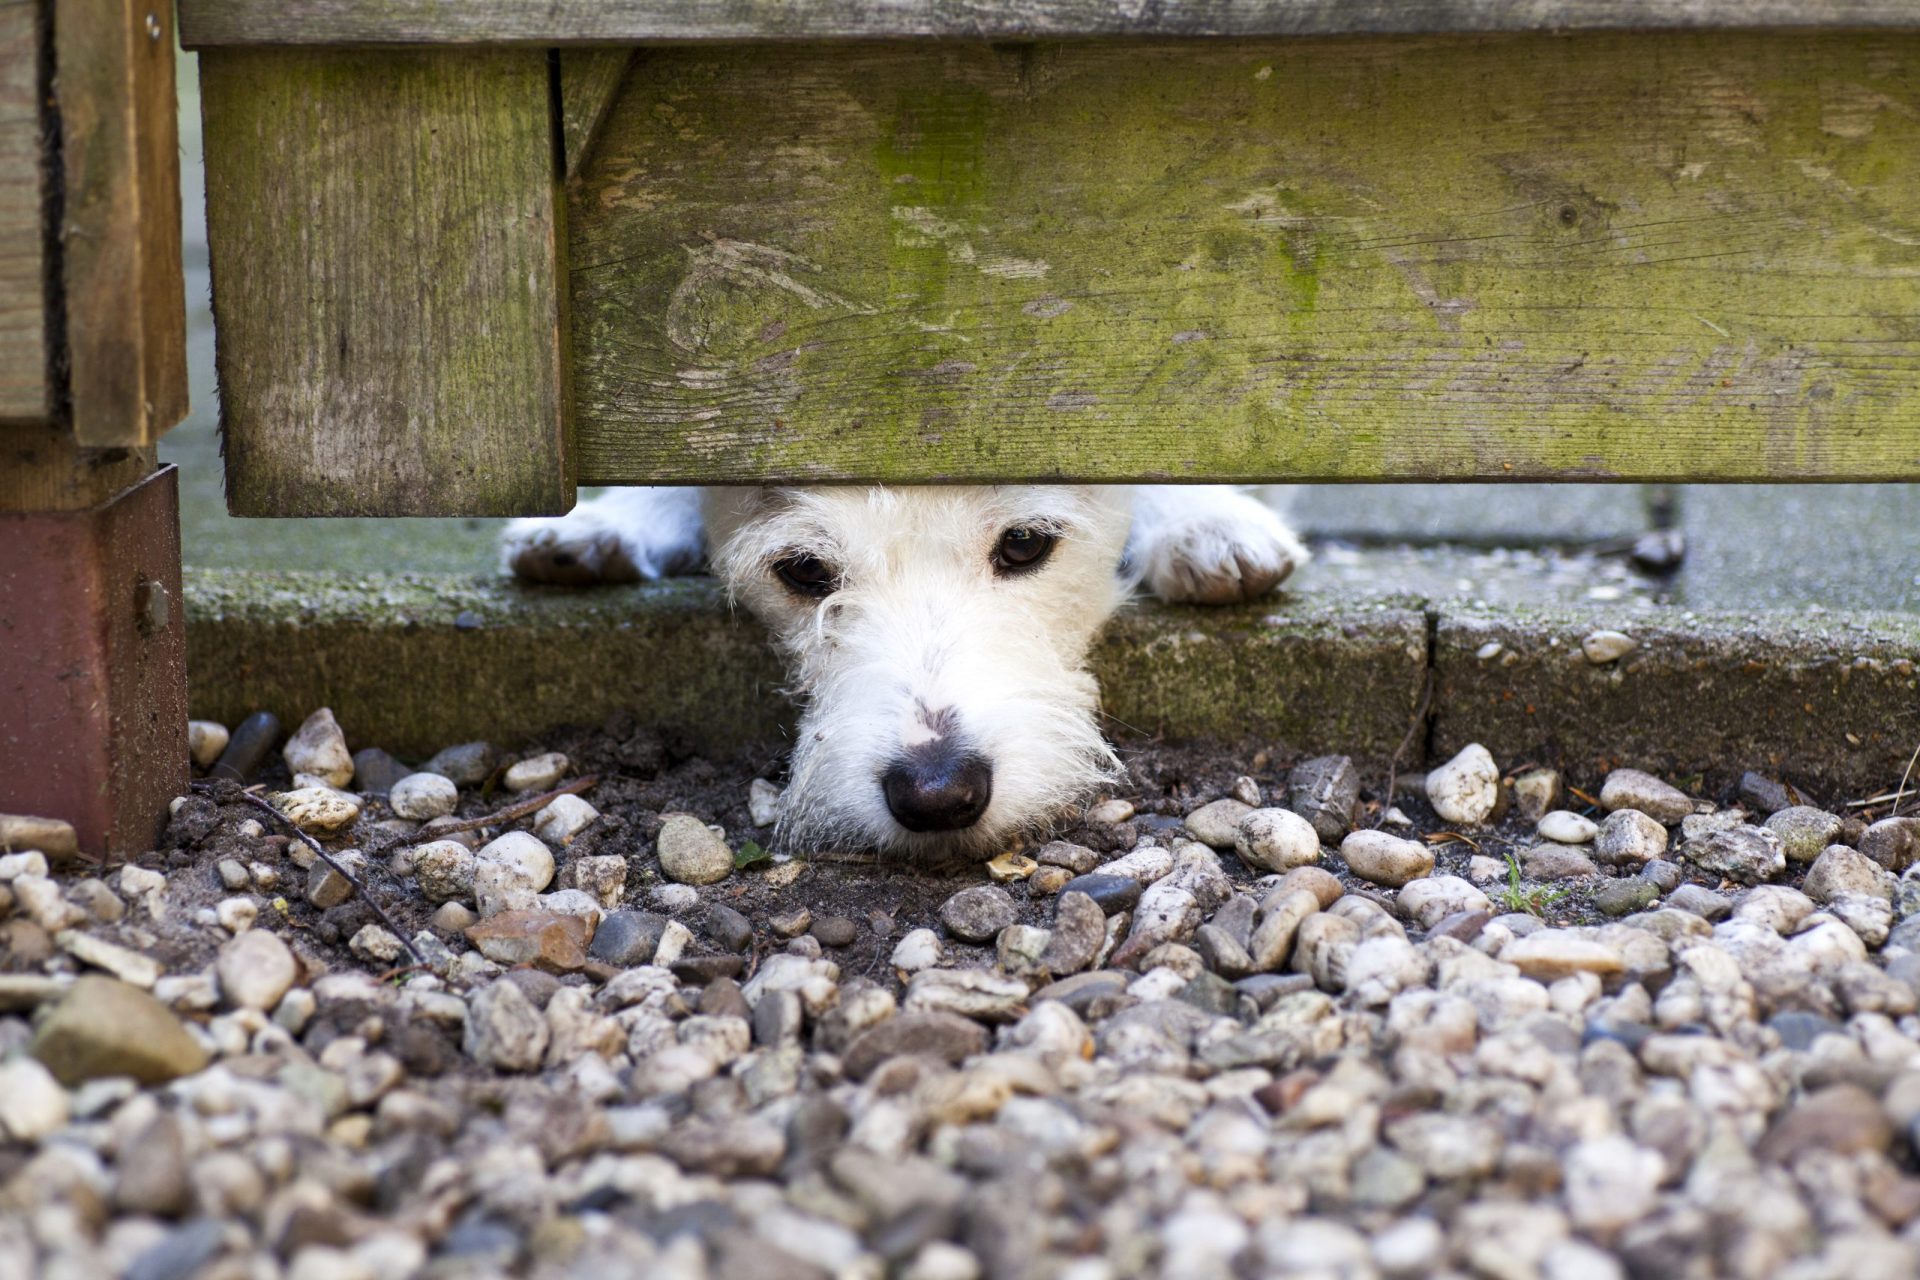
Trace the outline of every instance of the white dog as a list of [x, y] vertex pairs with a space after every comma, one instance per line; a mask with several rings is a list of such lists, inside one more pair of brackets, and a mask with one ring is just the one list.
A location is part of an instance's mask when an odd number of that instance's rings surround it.
[[989, 486], [983, 487], [646, 488], [615, 490], [560, 518], [516, 520], [503, 537], [504, 562], [523, 579], [576, 585], [644, 580], [714, 568], [733, 597], [762, 619], [788, 658], [803, 708], [777, 840], [786, 848], [873, 848], [908, 856], [989, 854], [1005, 848], [1011, 836], [1053, 823], [1117, 772], [1117, 761], [1096, 724], [1098, 692], [1085, 660], [1098, 631], [1140, 581], [1162, 600], [1214, 604], [1249, 600], [1271, 590], [1307, 559], [1303, 546], [1272, 509], [1250, 493], [1222, 487]]

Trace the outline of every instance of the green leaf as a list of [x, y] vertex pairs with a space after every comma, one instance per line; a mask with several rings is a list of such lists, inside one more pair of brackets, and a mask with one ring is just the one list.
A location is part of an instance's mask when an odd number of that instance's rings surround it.
[[734, 866], [736, 870], [745, 868], [758, 862], [770, 860], [771, 854], [755, 841], [749, 839], [734, 853]]

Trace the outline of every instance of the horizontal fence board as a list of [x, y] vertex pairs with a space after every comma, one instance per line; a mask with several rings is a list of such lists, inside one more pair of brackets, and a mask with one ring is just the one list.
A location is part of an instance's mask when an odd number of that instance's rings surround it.
[[208, 214], [229, 506], [240, 515], [499, 515], [566, 511], [573, 503], [565, 418], [564, 293], [548, 56], [538, 50], [389, 51], [343, 55], [324, 51], [235, 49], [202, 55]]
[[617, 43], [924, 38], [990, 39], [1439, 33], [1633, 28], [1914, 27], [1920, 22], [1911, 0], [1187, 0], [1173, 3], [1117, 4], [1110, 0], [457, 0], [300, 0], [179, 0], [182, 35], [188, 47], [244, 44]]
[[1920, 479], [1920, 35], [1740, 33], [1011, 48], [976, 45], [651, 50], [640, 59], [576, 180], [570, 220], [577, 438], [582, 483], [1010, 479]]

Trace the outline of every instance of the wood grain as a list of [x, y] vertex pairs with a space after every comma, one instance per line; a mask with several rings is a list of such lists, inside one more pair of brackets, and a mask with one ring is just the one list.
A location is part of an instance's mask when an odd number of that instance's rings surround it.
[[579, 179], [570, 223], [580, 481], [584, 483], [1003, 479], [1920, 479], [1920, 35], [1606, 34], [1033, 48], [975, 45], [651, 50], [631, 77]]
[[209, 223], [230, 509], [242, 515], [465, 515], [564, 512], [574, 501], [567, 446], [557, 171], [547, 55], [535, 50], [333, 53], [294, 50], [222, 50], [202, 57]]
[[54, 0], [54, 32], [64, 187], [60, 238], [72, 426], [77, 441], [95, 447], [146, 445], [186, 415], [188, 404], [174, 60], [170, 9], [142, 0]]
[[566, 174], [577, 172], [613, 102], [623, 76], [634, 57], [634, 51], [626, 48], [586, 48], [564, 50], [559, 53], [560, 105]]
[[1388, 33], [1398, 34], [1639, 28], [1876, 27], [1910, 28], [1920, 21], [1910, 0], [1282, 0], [1185, 0], [1181, 3], [1120, 4], [1107, 0], [459, 0], [300, 0], [179, 0], [183, 34], [188, 47], [249, 44], [518, 43], [538, 44], [860, 39], [918, 37], [996, 40], [1081, 37], [1264, 36]]
[[89, 449], [76, 444], [66, 423], [53, 421], [38, 423], [0, 423], [0, 513], [75, 511], [98, 506], [152, 475], [157, 465], [156, 447]]
[[53, 406], [45, 316], [47, 301], [45, 243], [42, 219], [44, 173], [39, 81], [40, 63], [37, 5], [29, 0], [0, 2], [0, 419], [33, 420], [48, 416]]

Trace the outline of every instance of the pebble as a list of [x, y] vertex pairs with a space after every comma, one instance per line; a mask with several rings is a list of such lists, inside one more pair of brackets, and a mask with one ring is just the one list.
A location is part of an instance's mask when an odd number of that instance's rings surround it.
[[1667, 907], [1689, 912], [1709, 921], [1716, 921], [1724, 918], [1731, 912], [1732, 904], [1725, 896], [1702, 886], [1691, 884], [1682, 884], [1668, 893]]
[[495, 769], [496, 753], [491, 745], [483, 741], [474, 741], [446, 748], [437, 753], [422, 765], [420, 771], [445, 776], [460, 786], [480, 786], [486, 782]]
[[361, 802], [350, 794], [322, 787], [302, 787], [272, 796], [273, 801], [290, 822], [303, 831], [318, 834], [329, 834], [349, 826], [357, 820], [362, 810]]
[[698, 818], [684, 813], [663, 814], [656, 848], [663, 874], [675, 882], [691, 885], [709, 885], [727, 879], [733, 872], [733, 855], [727, 843]]
[[1486, 894], [1468, 881], [1454, 876], [1441, 875], [1414, 879], [1403, 888], [1395, 903], [1396, 909], [1404, 916], [1415, 921], [1424, 929], [1431, 929], [1447, 917], [1464, 912], [1484, 912], [1490, 910], [1491, 902]]
[[293, 985], [299, 973], [299, 965], [284, 941], [274, 933], [264, 930], [250, 930], [236, 936], [221, 946], [216, 959], [215, 969], [223, 1002], [231, 1008], [266, 1010], [273, 1008]]
[[857, 927], [854, 921], [844, 916], [832, 916], [816, 919], [810, 933], [825, 947], [841, 948], [851, 945], [857, 938]]
[[984, 943], [993, 939], [999, 932], [1017, 919], [1018, 910], [1007, 890], [991, 885], [981, 885], [959, 891], [946, 900], [938, 911], [939, 920], [950, 935], [962, 941], [973, 943]]
[[1022, 854], [1009, 851], [1003, 853], [986, 863], [986, 869], [993, 880], [1003, 883], [1025, 880], [1038, 869], [1038, 863]]
[[1403, 839], [1375, 830], [1359, 830], [1348, 835], [1340, 844], [1340, 853], [1353, 874], [1363, 879], [1390, 887], [1399, 887], [1432, 872], [1435, 857], [1430, 848], [1418, 842]]
[[548, 843], [565, 847], [599, 817], [599, 812], [593, 805], [576, 795], [563, 795], [557, 797], [535, 815], [533, 825], [535, 834]]
[[479, 861], [474, 852], [453, 840], [436, 840], [413, 848], [412, 873], [419, 888], [428, 902], [439, 903], [470, 898], [473, 894], [475, 875]]
[[789, 939], [807, 932], [812, 922], [811, 910], [803, 904], [787, 912], [775, 914], [769, 917], [768, 926], [777, 938]]
[[226, 726], [215, 721], [201, 720], [190, 720], [187, 727], [188, 749], [192, 763], [203, 770], [209, 768], [225, 750], [230, 738], [230, 733]]
[[783, 790], [764, 778], [755, 778], [749, 785], [748, 801], [749, 817], [754, 826], [764, 828], [773, 826], [779, 819], [784, 794]]
[[401, 939], [380, 925], [370, 923], [357, 930], [349, 942], [349, 949], [352, 954], [366, 962], [379, 965], [390, 965], [401, 959], [404, 949]]
[[389, 793], [388, 803], [395, 815], [410, 820], [425, 821], [453, 814], [458, 802], [458, 788], [451, 780], [441, 775], [429, 773], [413, 773], [394, 783]]
[[1473, 742], [1448, 761], [1426, 775], [1426, 793], [1436, 812], [1445, 821], [1456, 825], [1479, 826], [1492, 816], [1499, 800], [1499, 770], [1490, 752], [1482, 745]]
[[38, 1026], [29, 1052], [70, 1088], [87, 1080], [123, 1076], [155, 1085], [202, 1070], [208, 1061], [208, 1050], [185, 1030], [178, 1017], [152, 996], [128, 984], [106, 977], [79, 977]]
[[[318, 909], [325, 910], [341, 905], [354, 896], [353, 883], [330, 863], [316, 859], [309, 868], [306, 889], [307, 900]], [[365, 858], [356, 850], [344, 850], [334, 855], [333, 861], [350, 874], [357, 877], [364, 872]]]
[[507, 790], [517, 793], [542, 792], [556, 787], [569, 769], [570, 761], [566, 755], [556, 752], [549, 752], [517, 762], [507, 769], [501, 781]]
[[1345, 756], [1328, 756], [1308, 759], [1294, 766], [1288, 777], [1288, 807], [1306, 819], [1318, 833], [1321, 843], [1331, 845], [1341, 840], [1352, 827], [1354, 813], [1359, 800], [1360, 779], [1351, 759]]
[[1625, 877], [1609, 880], [1594, 893], [1592, 900], [1595, 909], [1605, 915], [1616, 917], [1647, 909], [1659, 898], [1659, 890], [1653, 883], [1638, 877]]
[[1076, 877], [1064, 885], [1060, 894], [1078, 893], [1090, 898], [1109, 916], [1131, 909], [1139, 900], [1143, 887], [1139, 880], [1126, 876], [1095, 873]]
[[594, 932], [592, 924], [578, 916], [543, 910], [510, 910], [488, 917], [466, 930], [465, 937], [487, 958], [506, 967], [530, 966], [552, 973], [574, 972], [586, 965], [586, 947]]
[[1085, 820], [1090, 824], [1109, 825], [1119, 825], [1132, 819], [1137, 811], [1132, 803], [1123, 799], [1108, 799], [1095, 804], [1088, 810]]
[[842, 1068], [850, 1080], [866, 1080], [882, 1062], [903, 1055], [926, 1058], [956, 1066], [987, 1048], [987, 1031], [972, 1019], [945, 1012], [907, 1011], [894, 1015], [861, 1032], [849, 1046], [842, 1060]]
[[1617, 661], [1637, 648], [1637, 642], [1624, 633], [1615, 630], [1601, 629], [1587, 634], [1581, 641], [1581, 649], [1587, 660], [1595, 665], [1602, 665]]
[[1186, 816], [1184, 830], [1190, 837], [1213, 848], [1224, 849], [1235, 847], [1240, 823], [1252, 811], [1252, 807], [1242, 801], [1230, 798], [1223, 798], [1201, 806]]
[[1623, 809], [1637, 810], [1666, 825], [1673, 825], [1695, 811], [1693, 801], [1675, 787], [1648, 773], [1631, 769], [1615, 769], [1609, 773], [1603, 785], [1600, 797], [1601, 807], [1611, 812]]
[[1055, 975], [1060, 976], [1079, 972], [1093, 963], [1106, 939], [1106, 912], [1090, 895], [1076, 891], [1062, 892], [1056, 903], [1053, 925], [1045, 948], [1038, 957], [1038, 966]]
[[990, 1022], [1012, 1021], [1024, 1009], [1028, 994], [1027, 984], [1022, 980], [982, 970], [929, 969], [914, 975], [909, 982], [904, 1007], [908, 1011], [943, 1012]]
[[1319, 834], [1310, 822], [1290, 810], [1274, 808], [1256, 808], [1245, 814], [1238, 825], [1233, 847], [1241, 860], [1254, 871], [1285, 872], [1296, 867], [1313, 864], [1319, 860], [1321, 849]]
[[1528, 851], [1522, 863], [1523, 875], [1531, 880], [1558, 881], [1587, 878], [1598, 874], [1598, 867], [1585, 850], [1579, 847], [1546, 842], [1535, 846]]
[[1609, 813], [1599, 826], [1594, 841], [1594, 855], [1600, 863], [1617, 866], [1638, 866], [1661, 856], [1668, 849], [1669, 837], [1667, 829], [1660, 821], [1635, 808], [1622, 808]]
[[908, 975], [938, 966], [943, 960], [943, 948], [939, 937], [931, 928], [917, 928], [904, 935], [892, 951], [890, 961], [894, 968]]
[[1807, 874], [1802, 890], [1816, 903], [1828, 903], [1845, 894], [1858, 894], [1891, 902], [1897, 882], [1896, 877], [1866, 855], [1842, 845], [1833, 845], [1817, 856]]
[[1836, 815], [1805, 805], [1792, 805], [1773, 812], [1761, 826], [1779, 837], [1786, 860], [1791, 864], [1808, 864], [1813, 862], [1830, 846], [1840, 842], [1844, 822]]
[[354, 766], [344, 735], [331, 709], [323, 707], [311, 713], [285, 744], [282, 754], [289, 771], [295, 775], [308, 774], [323, 780], [327, 787], [345, 788], [353, 780]]
[[1543, 815], [1536, 824], [1537, 833], [1543, 839], [1563, 844], [1585, 844], [1594, 840], [1600, 829], [1592, 820], [1582, 815], [1566, 810], [1554, 810]]
[[1536, 768], [1519, 773], [1513, 780], [1513, 801], [1516, 810], [1522, 818], [1537, 823], [1560, 804], [1563, 798], [1563, 781], [1559, 771], [1548, 768]]
[[546, 1019], [515, 983], [498, 980], [480, 990], [470, 999], [463, 1038], [463, 1051], [481, 1065], [508, 1072], [529, 1072], [538, 1069], [551, 1037]]
[[22, 1057], [0, 1063], [0, 1132], [17, 1142], [35, 1145], [66, 1126], [70, 1116], [68, 1095], [51, 1073], [37, 1060]]
[[482, 846], [475, 855], [475, 885], [477, 891], [482, 873], [486, 868], [497, 868], [503, 878], [496, 880], [500, 888], [534, 894], [544, 892], [552, 882], [555, 871], [555, 861], [550, 850], [538, 837], [523, 831], [509, 831]]
[[1043, 846], [1035, 855], [1037, 861], [1043, 865], [1064, 869], [1076, 875], [1084, 875], [1094, 870], [1101, 858], [1094, 850], [1065, 841], [1052, 841]]
[[164, 972], [160, 963], [149, 956], [89, 934], [71, 930], [64, 930], [53, 935], [55, 944], [82, 963], [104, 971], [123, 981], [144, 989], [152, 989]]
[[383, 797], [390, 796], [393, 787], [405, 778], [415, 772], [383, 749], [365, 748], [353, 753], [354, 776], [351, 785], [354, 791], [362, 795]]
[[1912, 817], [1894, 817], [1877, 821], [1866, 828], [1858, 843], [1859, 850], [1891, 872], [1898, 874], [1905, 872], [1920, 859], [1920, 820]]
[[1681, 858], [1705, 870], [1750, 885], [1759, 885], [1784, 872], [1786, 864], [1779, 838], [1771, 832], [1747, 824], [1726, 830], [1713, 832], [1698, 840], [1690, 841], [1681, 848]]
[[1586, 939], [1565, 930], [1542, 929], [1526, 937], [1516, 939], [1500, 950], [1499, 958], [1502, 962], [1516, 966], [1523, 975], [1537, 980], [1552, 981], [1585, 972], [1604, 976], [1622, 972], [1627, 966], [1618, 951], [1603, 943]]
[[744, 952], [750, 947], [752, 939], [752, 924], [744, 914], [722, 903], [713, 903], [708, 907], [702, 926], [704, 934], [723, 950], [732, 953]]

